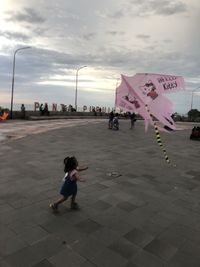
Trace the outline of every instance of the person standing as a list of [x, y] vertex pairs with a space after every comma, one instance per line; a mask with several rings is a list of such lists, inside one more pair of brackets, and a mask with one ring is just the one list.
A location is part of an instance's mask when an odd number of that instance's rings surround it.
[[136, 114], [133, 112], [132, 114], [131, 112], [129, 116], [131, 121], [131, 125], [130, 129], [133, 129], [134, 127], [134, 126], [136, 119]]
[[25, 106], [23, 103], [21, 106], [21, 118], [24, 119], [26, 118], [26, 111]]
[[113, 125], [114, 112], [112, 110], [109, 115], [108, 129], [112, 129]]
[[39, 109], [41, 117], [43, 114], [44, 116], [44, 108], [42, 103], [41, 102]]

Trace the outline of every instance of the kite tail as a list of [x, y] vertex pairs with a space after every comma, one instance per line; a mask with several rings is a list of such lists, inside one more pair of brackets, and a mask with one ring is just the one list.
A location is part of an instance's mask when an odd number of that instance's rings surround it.
[[156, 136], [157, 143], [158, 143], [162, 150], [166, 161], [167, 161], [168, 164], [170, 164], [170, 161], [165, 148], [163, 146], [160, 135], [158, 128], [155, 122], [154, 123], [154, 128]]
[[153, 115], [151, 114], [147, 104], [145, 106], [148, 112], [152, 119], [154, 126], [155, 136], [156, 134], [156, 139], [158, 144], [161, 148], [163, 152], [165, 159], [168, 164], [170, 164], [170, 161], [165, 148], [164, 147], [161, 140], [160, 133], [157, 126], [155, 121], [153, 121]]

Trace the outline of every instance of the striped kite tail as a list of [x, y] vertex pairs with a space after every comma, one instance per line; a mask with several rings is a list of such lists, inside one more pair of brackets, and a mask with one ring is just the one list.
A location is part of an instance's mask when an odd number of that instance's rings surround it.
[[[165, 159], [168, 164], [170, 164], [171, 163], [166, 151], [166, 150], [163, 145], [161, 138], [160, 133], [155, 121], [153, 121], [153, 123], [154, 125], [154, 129], [156, 137], [156, 140], [158, 144], [161, 148]], [[152, 119], [152, 121], [153, 119], [153, 115], [151, 114], [147, 104], [145, 106], [149, 114]]]

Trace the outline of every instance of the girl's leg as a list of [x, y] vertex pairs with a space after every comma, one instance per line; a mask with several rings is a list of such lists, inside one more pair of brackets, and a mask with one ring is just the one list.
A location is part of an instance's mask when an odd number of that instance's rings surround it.
[[71, 209], [78, 209], [79, 208], [77, 203], [75, 202], [76, 196], [76, 194], [74, 194], [73, 196], [72, 194], [71, 201]]
[[67, 200], [67, 197], [64, 197], [63, 195], [63, 197], [57, 200], [57, 201], [53, 204], [57, 206]]
[[67, 200], [67, 197], [64, 197], [64, 196], [55, 202], [51, 204], [50, 205], [51, 208], [56, 211], [58, 209], [58, 205], [62, 203]]

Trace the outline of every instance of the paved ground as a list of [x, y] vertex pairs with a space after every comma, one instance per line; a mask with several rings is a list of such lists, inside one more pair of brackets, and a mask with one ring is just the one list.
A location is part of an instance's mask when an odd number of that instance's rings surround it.
[[[13, 137], [0, 143], [0, 267], [130, 267], [183, 267], [187, 266], [195, 267], [200, 266], [200, 177], [199, 150], [200, 142], [188, 140], [192, 126], [191, 124], [184, 125], [184, 130], [174, 132], [170, 134], [165, 133], [161, 134], [164, 145], [173, 164], [169, 166], [163, 159], [162, 152], [155, 142], [154, 134], [152, 128], [145, 134], [143, 122], [137, 122], [134, 130], [129, 130], [129, 121], [122, 121], [120, 125], [120, 131], [112, 131], [107, 129], [107, 121], [102, 120], [86, 122], [82, 120], [81, 126], [76, 123], [67, 128], [67, 122], [61, 121], [66, 127], [49, 131], [53, 126], [36, 135], [38, 127], [27, 130], [29, 123], [12, 122], [1, 124], [0, 129], [2, 136], [9, 135]], [[82, 210], [73, 212], [69, 208], [69, 202], [62, 206], [58, 215], [53, 214], [48, 207], [50, 202], [58, 197], [63, 175], [63, 158], [68, 155], [76, 155], [82, 165], [89, 165], [89, 170], [82, 175], [88, 180], [84, 183], [79, 183], [78, 200]], [[25, 131], [27, 136], [19, 139], [21, 131]]]

